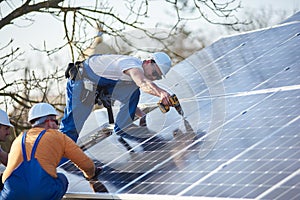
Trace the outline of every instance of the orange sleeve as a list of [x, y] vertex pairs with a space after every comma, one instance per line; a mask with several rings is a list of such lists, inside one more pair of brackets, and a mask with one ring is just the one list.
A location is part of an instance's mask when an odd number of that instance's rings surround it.
[[64, 157], [69, 158], [83, 173], [85, 177], [90, 178], [94, 176], [95, 171], [95, 167], [94, 163], [82, 150], [74, 141], [64, 134], [62, 134], [64, 138], [65, 144], [65, 152]]
[[[35, 156], [38, 160], [45, 171], [53, 177], [57, 177], [56, 168], [62, 157], [65, 157], [71, 160], [83, 173], [85, 177], [90, 178], [94, 176], [95, 170], [95, 166], [93, 162], [80, 148], [74, 141], [64, 134], [58, 131], [53, 129], [49, 129], [41, 139], [36, 152]], [[3, 173], [2, 181], [4, 182], [11, 174], [16, 167], [23, 161], [22, 152], [21, 142], [23, 133], [21, 134], [14, 140], [9, 154], [7, 167]], [[30, 158], [32, 147], [38, 135], [43, 129], [39, 128], [34, 128], [27, 131], [26, 144], [26, 148], [27, 158]]]

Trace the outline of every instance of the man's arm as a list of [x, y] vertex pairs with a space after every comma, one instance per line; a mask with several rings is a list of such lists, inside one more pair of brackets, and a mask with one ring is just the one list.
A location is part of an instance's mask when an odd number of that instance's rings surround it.
[[62, 134], [63, 139], [66, 145], [65, 146], [65, 151], [64, 149], [65, 154], [63, 156], [71, 160], [83, 173], [85, 178], [89, 179], [95, 176], [95, 171], [96, 169], [94, 164], [91, 158], [88, 157], [73, 140], [66, 135], [64, 134]]
[[141, 90], [147, 93], [155, 96], [160, 97], [161, 100], [163, 104], [167, 105], [171, 105], [171, 103], [169, 100], [170, 94], [166, 91], [158, 86], [152, 81], [146, 78], [144, 75], [143, 71], [137, 68], [132, 68], [127, 70], [123, 73], [125, 73], [131, 77], [138, 87], [140, 87]]

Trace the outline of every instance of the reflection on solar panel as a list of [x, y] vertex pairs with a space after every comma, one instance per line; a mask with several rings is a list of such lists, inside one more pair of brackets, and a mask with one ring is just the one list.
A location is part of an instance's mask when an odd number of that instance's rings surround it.
[[[99, 189], [100, 193], [95, 193], [90, 185], [74, 167], [69, 163], [59, 169], [67, 174], [70, 184], [66, 198], [129, 199], [166, 198], [179, 199], [198, 198], [203, 197], [265, 199], [300, 199], [300, 76], [300, 26], [298, 13], [285, 23], [274, 27], [224, 38], [176, 65], [167, 76], [167, 80], [157, 82], [177, 95], [182, 105], [186, 117], [184, 120], [173, 108], [165, 115], [157, 108], [148, 113], [148, 128], [134, 128], [130, 134], [143, 138], [138, 141], [124, 139], [134, 150], [130, 153], [123, 144], [113, 135], [97, 140], [97, 126], [107, 121], [105, 114], [97, 110], [89, 119], [81, 136], [81, 143], [92, 140], [85, 152], [94, 159], [96, 164], [106, 166], [99, 177], [100, 185], [95, 185], [94, 189]], [[158, 99], [146, 95], [141, 98], [144, 105], [156, 102]]]

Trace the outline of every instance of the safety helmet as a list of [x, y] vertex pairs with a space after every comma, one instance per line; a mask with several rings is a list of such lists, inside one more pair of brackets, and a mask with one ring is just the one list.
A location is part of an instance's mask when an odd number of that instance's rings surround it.
[[0, 124], [2, 125], [4, 125], [12, 127], [14, 126], [10, 123], [8, 116], [6, 112], [0, 109]]
[[152, 57], [155, 62], [159, 68], [163, 75], [164, 77], [167, 74], [171, 67], [171, 60], [170, 58], [166, 53], [162, 52], [156, 52], [154, 53], [153, 53]]
[[30, 122], [35, 119], [50, 115], [58, 115], [58, 114], [54, 107], [51, 105], [47, 103], [37, 103], [39, 104], [35, 104], [29, 111], [28, 117], [28, 121]]

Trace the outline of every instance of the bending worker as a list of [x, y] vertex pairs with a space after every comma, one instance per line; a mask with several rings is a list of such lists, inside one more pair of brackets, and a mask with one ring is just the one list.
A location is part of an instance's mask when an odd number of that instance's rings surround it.
[[152, 53], [152, 57], [147, 60], [142, 61], [136, 57], [123, 55], [102, 55], [98, 54], [90, 56], [89, 58], [68, 68], [66, 72], [66, 77], [69, 77], [67, 84], [67, 100], [63, 118], [61, 124], [60, 130], [76, 141], [82, 128], [84, 123], [91, 112], [95, 103], [95, 97], [100, 93], [104, 93], [112, 99], [120, 102], [120, 108], [116, 118], [114, 130], [117, 134], [121, 132], [132, 123], [135, 116], [140, 117], [140, 125], [145, 125], [146, 114], [137, 107], [140, 96], [140, 89], [149, 94], [159, 97], [163, 104], [172, 106], [169, 100], [170, 94], [166, 91], [157, 85], [152, 81], [158, 80], [165, 76], [171, 68], [171, 59], [166, 53], [160, 52]]
[[48, 199], [54, 200], [62, 199], [63, 195], [66, 193], [68, 185], [68, 181], [65, 175], [61, 173], [57, 173], [56, 169], [63, 156], [69, 158], [82, 171], [84, 176], [89, 180], [95, 177], [98, 173], [100, 169], [96, 168], [92, 160], [84, 154], [84, 152], [78, 147], [76, 143], [68, 137], [57, 130], [58, 126], [56, 118], [57, 113], [52, 105], [45, 103], [39, 103], [30, 108], [28, 120], [32, 125], [32, 128], [26, 132], [20, 134], [13, 142], [10, 153], [8, 157], [8, 164], [3, 174], [2, 181], [4, 183], [4, 187], [1, 193], [1, 199]]
[[[10, 129], [10, 128], [14, 126], [10, 123], [9, 118], [6, 112], [2, 110], [0, 110], [0, 140], [1, 142], [5, 142], [7, 137], [11, 134]], [[6, 166], [7, 165], [8, 153], [2, 150], [1, 146], [0, 148], [0, 162], [4, 165]]]

